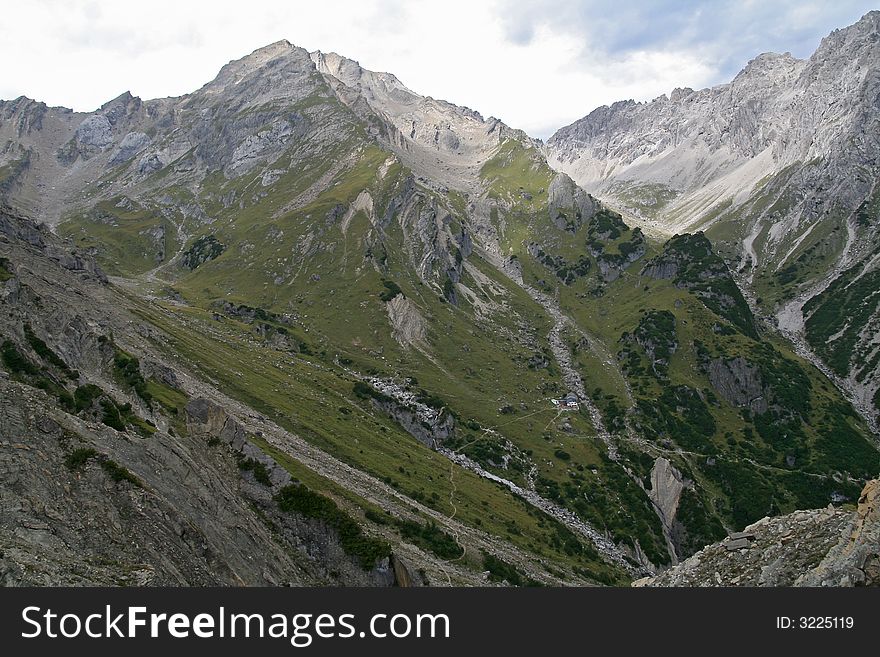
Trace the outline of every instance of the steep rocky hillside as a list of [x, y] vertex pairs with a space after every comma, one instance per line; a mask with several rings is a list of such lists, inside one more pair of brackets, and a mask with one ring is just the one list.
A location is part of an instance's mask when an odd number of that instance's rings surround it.
[[[175, 315], [162, 305], [146, 302], [111, 284], [90, 258], [19, 215], [0, 213], [0, 247], [4, 276], [0, 289], [2, 349], [0, 367], [3, 460], [2, 579], [6, 584], [435, 584], [484, 582], [484, 558], [498, 582], [584, 583], [591, 563], [597, 577], [615, 582], [618, 574], [565, 526], [474, 475], [432, 467], [431, 458], [389, 415], [357, 403], [357, 380], [304, 354], [286, 363], [287, 349], [258, 340], [249, 324], [217, 331], [210, 313]], [[292, 405], [299, 414], [335, 401], [320, 418], [327, 429], [379, 460], [386, 444], [397, 450], [393, 470], [401, 480], [437, 481], [433, 490], [402, 494], [398, 481], [356, 468], [318, 447], [318, 435], [307, 441], [284, 427], [290, 424], [271, 386], [296, 388]], [[462, 524], [444, 500], [479, 512], [486, 504], [498, 509], [498, 525], [517, 528], [517, 536], [566, 548], [539, 553], [520, 547], [491, 522]], [[214, 380], [211, 374], [244, 375], [269, 382], [229, 385]]]
[[[635, 227], [549, 165], [537, 141], [471, 110], [414, 94], [393, 76], [363, 70], [356, 62], [278, 42], [225, 66], [214, 80], [188, 96], [146, 102], [126, 94], [87, 116], [21, 99], [0, 106], [8, 170], [0, 278], [9, 312], [4, 324], [6, 382], [20, 393], [8, 406], [20, 414], [32, 398], [60, 425], [77, 434], [75, 447], [43, 442], [33, 447], [89, 485], [148, 491], [173, 509], [181, 502], [163, 487], [180, 478], [180, 467], [155, 468], [148, 459], [156, 452], [193, 462], [202, 480], [218, 479], [218, 495], [238, 505], [297, 565], [305, 554], [301, 578], [269, 569], [273, 581], [613, 584], [658, 571], [766, 515], [856, 501], [864, 481], [880, 472], [880, 454], [864, 421], [822, 372], [803, 359], [749, 307], [728, 264], [703, 233], [683, 234], [663, 242]], [[37, 509], [49, 492], [9, 489]], [[22, 285], [57, 304], [40, 306], [14, 292]], [[21, 554], [42, 550], [39, 540], [22, 533]], [[68, 523], [77, 507], [72, 502], [56, 515]], [[69, 327], [82, 325], [89, 338], [68, 337]], [[37, 230], [25, 214], [52, 226]]]
[[513, 137], [523, 140], [529, 139], [522, 132], [513, 130], [495, 118], [484, 119], [478, 112], [443, 101], [418, 95], [407, 88], [392, 74], [374, 72], [364, 69], [356, 62], [336, 54], [317, 51], [310, 54], [317, 69], [327, 77], [339, 97], [370, 124], [383, 144], [397, 153], [423, 182], [445, 185], [461, 191], [479, 191], [479, 166], [492, 156], [505, 139]]
[[7, 585], [114, 584], [124, 585], [297, 584], [337, 583], [390, 585], [394, 580], [389, 543], [359, 534], [361, 553], [348, 549], [331, 527], [306, 514], [284, 513], [272, 502], [272, 494], [301, 488], [286, 470], [254, 448], [242, 426], [224, 412], [225, 423], [204, 432], [189, 396], [196, 393], [186, 376], [146, 348], [147, 338], [158, 334], [119, 307], [120, 301], [94, 263], [24, 218], [0, 213], [0, 251], [6, 274], [0, 290], [2, 421], [2, 536], [0, 540], [0, 581]]
[[553, 135], [545, 148], [552, 166], [571, 175], [580, 185], [621, 209], [638, 224], [661, 234], [703, 230], [735, 270], [760, 313], [770, 316], [807, 357], [818, 360], [849, 394], [868, 421], [875, 425], [880, 405], [877, 332], [878, 306], [876, 271], [880, 246], [877, 182], [880, 178], [880, 12], [872, 11], [852, 26], [831, 33], [808, 60], [772, 53], [758, 56], [728, 84], [702, 90], [678, 89], [649, 103], [621, 102], [599, 109]]

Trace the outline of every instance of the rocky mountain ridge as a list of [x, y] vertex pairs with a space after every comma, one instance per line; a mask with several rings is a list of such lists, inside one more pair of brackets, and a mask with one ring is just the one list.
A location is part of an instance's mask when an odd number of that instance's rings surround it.
[[[318, 71], [337, 83], [335, 87], [341, 100], [352, 103], [363, 102], [382, 119], [383, 126], [377, 131], [381, 141], [398, 155], [416, 175], [463, 192], [478, 192], [479, 166], [489, 160], [507, 138], [528, 139], [524, 133], [513, 130], [495, 118], [484, 119], [478, 112], [443, 101], [421, 96], [408, 89], [393, 74], [366, 71], [356, 62], [336, 54], [317, 51], [310, 54]], [[345, 100], [353, 97], [358, 100]]]
[[[789, 167], [819, 158], [829, 160], [825, 167], [836, 168], [838, 177], [852, 162], [873, 162], [877, 144], [871, 140], [872, 103], [878, 76], [877, 59], [879, 12], [871, 12], [855, 25], [831, 33], [808, 60], [799, 60], [788, 54], [765, 53], [752, 60], [730, 83], [703, 90], [678, 89], [649, 103], [621, 102], [595, 110], [590, 115], [556, 132], [546, 143], [551, 164], [571, 174], [584, 189], [607, 197], [639, 216], [638, 208], [626, 203], [625, 184], [659, 186], [653, 211], [660, 227], [669, 234], [697, 227], [707, 228], [706, 218], [716, 206], [732, 198], [735, 206], [741, 204], [767, 175], [774, 175]], [[858, 204], [874, 183], [870, 174], [853, 179], [836, 190], [848, 205]]]

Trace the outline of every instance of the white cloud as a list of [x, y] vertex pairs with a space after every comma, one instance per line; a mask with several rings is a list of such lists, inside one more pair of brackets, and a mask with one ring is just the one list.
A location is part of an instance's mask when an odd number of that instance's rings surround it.
[[[682, 38], [661, 44], [629, 42], [617, 49], [601, 48], [601, 36], [589, 27], [609, 24], [615, 17], [606, 10], [595, 22], [579, 2], [517, 2], [365, 0], [325, 0], [307, 3], [282, 0], [216, 0], [209, 2], [165, 0], [137, 3], [90, 0], [34, 0], [7, 4], [2, 16], [7, 29], [0, 44], [4, 73], [0, 82], [0, 99], [23, 95], [88, 112], [127, 89], [144, 98], [186, 94], [212, 79], [222, 65], [282, 37], [309, 49], [333, 50], [360, 61], [367, 68], [391, 71], [415, 91], [463, 104], [542, 138], [600, 105], [627, 98], [647, 100], [679, 86], [699, 87], [720, 81], [721, 65], [704, 38], [689, 41], [695, 20], [682, 21]], [[811, 29], [824, 33], [843, 25], [815, 25], [829, 17], [808, 4], [788, 14], [796, 23], [799, 40]], [[638, 19], [631, 6], [621, 9], [621, 21]], [[741, 11], [768, 11], [750, 7], [746, 0]], [[792, 49], [785, 43], [778, 43], [776, 50]], [[572, 11], [547, 14], [562, 7]]]

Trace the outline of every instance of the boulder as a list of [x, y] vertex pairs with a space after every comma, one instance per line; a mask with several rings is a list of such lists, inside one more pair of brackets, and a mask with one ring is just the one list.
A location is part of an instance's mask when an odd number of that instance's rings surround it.
[[116, 166], [132, 159], [138, 153], [148, 146], [151, 140], [145, 133], [139, 132], [133, 132], [126, 134], [108, 161], [108, 166]]

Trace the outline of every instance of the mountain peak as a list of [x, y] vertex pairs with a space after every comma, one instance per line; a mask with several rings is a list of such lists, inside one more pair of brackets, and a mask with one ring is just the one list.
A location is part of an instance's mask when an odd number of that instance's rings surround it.
[[880, 26], [880, 10], [870, 10], [857, 22], [848, 28], [842, 28], [846, 30], [857, 27], [876, 27]]
[[849, 26], [835, 30], [823, 38], [818, 49], [811, 59], [820, 60], [828, 58], [833, 59], [837, 56], [851, 57], [863, 52], [875, 49], [880, 41], [880, 11], [874, 10], [867, 13], [857, 22]]
[[261, 54], [282, 54], [286, 51], [294, 47], [292, 43], [286, 39], [281, 39], [259, 48], [253, 51], [252, 55]]
[[112, 99], [103, 104], [100, 108], [101, 112], [120, 105], [125, 106], [132, 102], [140, 102], [140, 98], [132, 95], [130, 91], [125, 91], [115, 98]]
[[222, 68], [214, 80], [206, 85], [205, 90], [216, 93], [240, 84], [247, 79], [258, 77], [264, 79], [263, 86], [268, 85], [276, 90], [261, 88], [260, 94], [264, 100], [271, 96], [289, 95], [291, 85], [296, 86], [296, 80], [306, 80], [314, 70], [314, 65], [310, 59], [308, 51], [283, 39], [257, 49], [242, 58], [231, 61]]
[[234, 60], [227, 65], [239, 63], [250, 68], [257, 68], [276, 58], [306, 53], [307, 51], [294, 45], [286, 39], [282, 39], [255, 50], [249, 54], [237, 60]]

